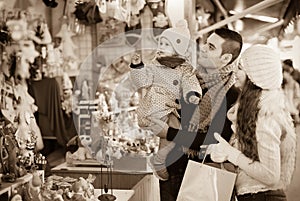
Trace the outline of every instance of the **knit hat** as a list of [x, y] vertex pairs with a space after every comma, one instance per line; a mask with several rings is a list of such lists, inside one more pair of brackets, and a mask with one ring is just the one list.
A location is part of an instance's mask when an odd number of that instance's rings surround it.
[[188, 28], [187, 21], [185, 20], [180, 20], [176, 23], [175, 27], [169, 28], [162, 32], [161, 36], [160, 34], [160, 40], [163, 36], [164, 37], [171, 42], [172, 45], [177, 54], [184, 56], [186, 53], [189, 45], [190, 37], [190, 32]]
[[279, 55], [272, 49], [265, 45], [253, 45], [244, 51], [241, 56], [241, 63], [247, 75], [252, 82], [257, 86], [268, 90], [273, 89], [280, 88], [283, 80], [282, 69], [281, 61]]

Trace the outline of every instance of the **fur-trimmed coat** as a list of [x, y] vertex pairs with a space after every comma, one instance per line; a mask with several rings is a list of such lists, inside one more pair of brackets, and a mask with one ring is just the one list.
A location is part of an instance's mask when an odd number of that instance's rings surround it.
[[[248, 193], [255, 193], [263, 191], [281, 189], [285, 189], [290, 183], [295, 166], [296, 150], [296, 135], [290, 114], [286, 111], [284, 101], [284, 96], [281, 90], [264, 90], [261, 96], [259, 105], [260, 109], [256, 124], [256, 134], [258, 154], [260, 161], [253, 162], [243, 154], [239, 155], [237, 163], [238, 167], [238, 174], [236, 182], [236, 186], [237, 194], [240, 195]], [[236, 131], [236, 123], [238, 103], [228, 111], [228, 118], [233, 122], [232, 127], [234, 134], [229, 142], [238, 149], [239, 147]]]

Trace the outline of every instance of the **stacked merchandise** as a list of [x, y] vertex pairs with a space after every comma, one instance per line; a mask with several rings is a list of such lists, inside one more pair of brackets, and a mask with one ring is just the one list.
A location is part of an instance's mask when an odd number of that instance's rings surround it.
[[[45, 162], [45, 159], [41, 157], [38, 153], [43, 147], [43, 143], [40, 130], [36, 122], [34, 115], [38, 108], [34, 103], [34, 99], [29, 95], [28, 90], [27, 81], [30, 77], [30, 69], [35, 60], [40, 55], [36, 48], [36, 44], [43, 44], [47, 40], [47, 36], [41, 38], [37, 37], [33, 28], [33, 19], [28, 19], [28, 13], [22, 11], [15, 15], [3, 15], [1, 21], [1, 53], [2, 58], [0, 76], [1, 89], [0, 100], [1, 102], [0, 107], [0, 148], [2, 153], [0, 157], [2, 178], [3, 181], [14, 182], [19, 177], [23, 176]], [[48, 30], [44, 30], [45, 35]]]

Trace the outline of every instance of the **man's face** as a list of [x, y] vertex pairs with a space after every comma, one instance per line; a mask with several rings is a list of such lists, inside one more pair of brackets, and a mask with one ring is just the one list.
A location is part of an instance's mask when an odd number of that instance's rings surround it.
[[225, 66], [223, 60], [221, 53], [222, 55], [222, 45], [225, 41], [223, 38], [218, 35], [214, 33], [207, 38], [207, 39], [206, 43], [200, 47], [198, 62], [200, 65], [208, 70], [215, 70], [224, 66]]

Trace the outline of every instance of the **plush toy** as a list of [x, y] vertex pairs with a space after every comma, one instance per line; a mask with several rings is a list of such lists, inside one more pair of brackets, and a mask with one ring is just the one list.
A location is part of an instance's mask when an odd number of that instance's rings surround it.
[[92, 142], [92, 137], [91, 139], [90, 135], [79, 135], [79, 138], [81, 143], [84, 147], [89, 148]]
[[[67, 142], [67, 147], [69, 147], [73, 146], [78, 147], [76, 151], [72, 153], [71, 150], [66, 152], [66, 159], [67, 163], [73, 164], [71, 163], [75, 160], [83, 161], [87, 159], [91, 159], [92, 157], [89, 151], [88, 146], [90, 146], [91, 142], [91, 138], [90, 140], [89, 136], [83, 135], [79, 135], [81, 136], [76, 136], [69, 140], [68, 144]], [[81, 140], [82, 138], [82, 142]]]

